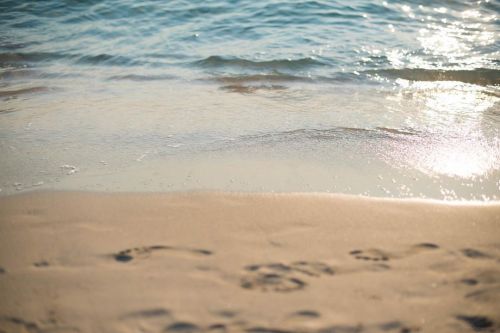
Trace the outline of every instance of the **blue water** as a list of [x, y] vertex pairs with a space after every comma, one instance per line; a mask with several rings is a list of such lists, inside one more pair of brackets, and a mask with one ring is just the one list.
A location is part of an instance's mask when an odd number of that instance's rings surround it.
[[227, 76], [259, 80], [258, 75], [273, 75], [275, 80], [285, 81], [294, 80], [329, 82], [371, 81], [379, 79], [454, 80], [487, 85], [500, 84], [500, 44], [498, 40], [500, 3], [496, 1], [477, 1], [459, 0], [442, 2], [428, 1], [243, 1], [144, 1], [122, 0], [100, 1], [0, 1], [0, 64], [4, 78], [12, 74], [7, 69], [25, 68], [42, 69], [38, 74], [52, 77], [85, 76], [91, 70], [93, 79], [110, 80], [164, 80], [176, 78], [184, 80], [213, 79]]
[[32, 189], [149, 190], [158, 191], [202, 189], [257, 191], [321, 191], [380, 196], [476, 200], [500, 200], [500, 6], [499, 0], [395, 1], [338, 0], [334, 1], [258, 1], [236, 0], [202, 1], [69, 0], [19, 1], [0, 0], [0, 193], [5, 194]]

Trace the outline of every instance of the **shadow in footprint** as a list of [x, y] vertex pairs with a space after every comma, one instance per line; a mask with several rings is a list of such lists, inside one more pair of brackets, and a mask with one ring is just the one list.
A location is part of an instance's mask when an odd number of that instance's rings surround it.
[[469, 248], [465, 248], [467, 249], [462, 249], [461, 251], [463, 255], [469, 258], [476, 259], [487, 259], [491, 258], [491, 256], [485, 253], [475, 249]]
[[243, 278], [241, 282], [241, 287], [248, 289], [258, 289], [262, 291], [267, 291], [286, 292], [303, 289], [307, 284], [302, 280], [284, 275], [273, 273], [259, 273], [254, 276], [248, 277]]
[[437, 244], [424, 242], [425, 243], [421, 243], [414, 245], [414, 248], [425, 249], [437, 249], [441, 248]]
[[191, 333], [200, 332], [200, 328], [196, 325], [188, 322], [176, 322], [166, 327], [163, 331], [164, 332], [179, 333]]
[[305, 318], [318, 318], [321, 316], [319, 312], [312, 310], [301, 310], [290, 314], [294, 317]]
[[223, 333], [227, 332], [227, 328], [226, 325], [222, 324], [212, 324], [205, 330], [211, 333]]
[[371, 261], [388, 261], [389, 259], [389, 255], [385, 252], [380, 250], [374, 249], [370, 249], [368, 250], [354, 250], [349, 253], [352, 256], [356, 259], [360, 260]]
[[359, 333], [363, 331], [363, 327], [361, 325], [351, 326], [343, 325], [339, 325], [337, 326], [333, 326], [322, 329], [317, 332], [320, 333]]
[[40, 268], [42, 267], [46, 267], [50, 266], [49, 262], [48, 262], [44, 260], [41, 261], [33, 263], [33, 266]]
[[459, 281], [462, 282], [460, 283], [470, 286], [474, 286], [478, 284], [479, 283], [478, 280], [470, 278], [466, 278]]
[[139, 318], [137, 317], [144, 318], [148, 318], [159, 317], [170, 316], [170, 311], [167, 310], [163, 308], [153, 308], [151, 309], [141, 310], [129, 313], [122, 318]]
[[246, 328], [246, 332], [251, 333], [296, 333], [293, 331], [285, 330], [272, 328], [260, 327], [252, 327], [247, 329]]
[[399, 321], [393, 321], [384, 323], [378, 325], [378, 328], [383, 331], [387, 331], [389, 332], [393, 331], [397, 331], [397, 333], [408, 333], [420, 331], [421, 330], [417, 328], [413, 329], [404, 324]]
[[476, 331], [480, 331], [485, 330], [490, 328], [494, 325], [493, 321], [486, 317], [482, 316], [473, 316], [459, 315], [455, 317], [457, 318], [456, 319], [466, 322], [470, 327]]

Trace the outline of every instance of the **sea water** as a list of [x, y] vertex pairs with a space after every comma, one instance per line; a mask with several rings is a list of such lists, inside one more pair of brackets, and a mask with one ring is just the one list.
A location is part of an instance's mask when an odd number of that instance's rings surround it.
[[408, 197], [465, 200], [498, 200], [500, 196], [500, 2], [491, 0], [413, 1], [272, 1], [221, 0], [215, 1], [135, 1], [131, 0], [87, 1], [5, 1], [0, 1], [0, 195], [35, 189], [56, 189], [114, 191], [158, 191], [199, 190], [332, 192], [388, 197]]

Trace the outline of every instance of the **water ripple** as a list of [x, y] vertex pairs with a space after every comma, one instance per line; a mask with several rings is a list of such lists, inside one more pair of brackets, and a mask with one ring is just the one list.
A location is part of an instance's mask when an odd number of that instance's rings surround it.
[[[176, 0], [166, 2], [121, 0], [64, 1], [7, 1], [0, 2], [0, 66], [35, 67], [58, 66], [62, 61], [69, 66], [64, 70], [81, 76], [79, 65], [102, 67], [135, 67], [139, 76], [146, 69], [157, 69], [159, 77], [171, 74], [179, 78], [199, 78], [208, 75], [271, 75], [278, 71], [294, 76], [315, 78], [322, 77], [336, 78], [347, 73], [364, 73], [369, 70], [389, 79], [428, 80], [452, 80], [481, 85], [498, 85], [498, 20], [499, 6], [497, 2], [473, 2], [458, 0], [439, 4], [426, 0], [396, 2], [392, 1], [311, 1], [297, 2], [289, 0], [262, 2], [242, 0], [215, 0], [198, 3]], [[172, 66], [168, 73], [163, 72], [164, 66]], [[364, 81], [371, 80], [372, 75], [364, 75]], [[350, 75], [357, 82], [360, 78]]]

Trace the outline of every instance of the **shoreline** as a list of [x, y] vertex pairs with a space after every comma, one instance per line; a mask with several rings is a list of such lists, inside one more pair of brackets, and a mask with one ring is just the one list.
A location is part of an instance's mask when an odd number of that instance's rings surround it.
[[500, 301], [500, 202], [455, 202], [415, 199], [374, 198], [324, 193], [230, 193], [220, 192], [128, 193], [41, 191], [0, 196], [0, 329], [9, 332], [249, 332], [493, 332], [500, 328], [500, 317], [497, 312]]
[[18, 192], [0, 193], [0, 201], [4, 199], [28, 196], [49, 195], [56, 194], [110, 196], [151, 196], [194, 197], [204, 196], [225, 197], [271, 198], [275, 197], [276, 199], [289, 197], [290, 198], [308, 197], [322, 199], [331, 200], [364, 201], [376, 203], [384, 203], [420, 204], [452, 206], [475, 206], [479, 207], [488, 206], [496, 206], [500, 207], [500, 200], [494, 199], [488, 199], [484, 200], [478, 199], [443, 199], [428, 197], [396, 197], [336, 192], [308, 191], [255, 191], [233, 190], [198, 189], [174, 190], [157, 191], [151, 190], [147, 191], [119, 190], [114, 191], [108, 190], [101, 191], [92, 189], [68, 189], [52, 188], [35, 189], [24, 189]]

